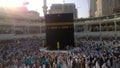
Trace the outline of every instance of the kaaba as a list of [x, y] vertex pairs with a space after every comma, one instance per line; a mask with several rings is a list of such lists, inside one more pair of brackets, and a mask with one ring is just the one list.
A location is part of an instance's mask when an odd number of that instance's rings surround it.
[[49, 14], [45, 15], [46, 27], [46, 45], [49, 50], [57, 50], [57, 49], [61, 50], [65, 50], [67, 46], [72, 47], [74, 46], [74, 28], [73, 17], [73, 13], [64, 13], [60, 14]]

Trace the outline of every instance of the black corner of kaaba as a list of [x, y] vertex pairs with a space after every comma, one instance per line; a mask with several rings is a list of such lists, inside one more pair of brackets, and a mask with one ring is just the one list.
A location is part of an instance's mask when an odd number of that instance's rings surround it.
[[48, 48], [48, 49], [53, 50], [57, 50], [58, 49], [62, 50], [66, 49], [66, 45], [67, 46], [73, 47], [74, 45], [74, 28], [73, 17], [73, 13], [63, 13], [61, 14], [49, 14], [45, 15], [46, 27], [46, 44]]

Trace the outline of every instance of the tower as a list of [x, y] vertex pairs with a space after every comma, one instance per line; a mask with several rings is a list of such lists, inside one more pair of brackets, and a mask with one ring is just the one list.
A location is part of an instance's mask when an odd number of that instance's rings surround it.
[[88, 2], [89, 13], [90, 15], [88, 16], [92, 17], [95, 17], [96, 7], [96, 0], [87, 0]]
[[115, 0], [114, 2], [113, 13], [120, 13], [120, 0]]
[[48, 9], [46, 0], [43, 0], [44, 5], [43, 6], [43, 11], [44, 15], [47, 14], [47, 7]]

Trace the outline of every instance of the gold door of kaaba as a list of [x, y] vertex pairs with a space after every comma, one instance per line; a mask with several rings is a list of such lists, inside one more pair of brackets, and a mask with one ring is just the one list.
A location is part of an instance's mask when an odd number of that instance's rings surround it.
[[65, 13], [61, 14], [51, 14], [45, 15], [46, 25], [46, 47], [47, 45], [48, 49], [53, 50], [57, 50], [58, 49], [58, 45], [57, 45], [59, 42], [59, 49], [62, 50], [63, 50], [67, 47], [65, 46], [73, 47], [74, 45], [74, 29], [73, 18], [73, 14], [71, 13]]

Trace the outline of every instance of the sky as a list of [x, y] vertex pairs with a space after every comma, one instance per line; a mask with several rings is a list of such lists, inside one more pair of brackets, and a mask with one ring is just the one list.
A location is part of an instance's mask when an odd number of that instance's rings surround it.
[[[26, 7], [30, 10], [34, 10], [39, 12], [41, 17], [42, 15], [43, 17], [43, 7], [42, 9], [43, 4], [43, 0], [4, 0], [0, 0], [0, 6], [12, 6], [10, 7], [17, 6], [21, 6], [22, 5], [24, 1], [27, 2], [29, 2], [28, 6], [27, 4]], [[75, 3], [76, 7], [78, 10], [78, 17], [80, 18], [84, 18], [89, 16], [89, 10], [88, 6], [89, 8], [88, 4], [88, 0], [64, 0], [64, 3]], [[47, 0], [47, 2], [48, 10], [49, 10], [51, 5], [53, 4], [57, 4], [55, 3], [59, 4], [59, 3], [63, 4], [63, 0]]]

